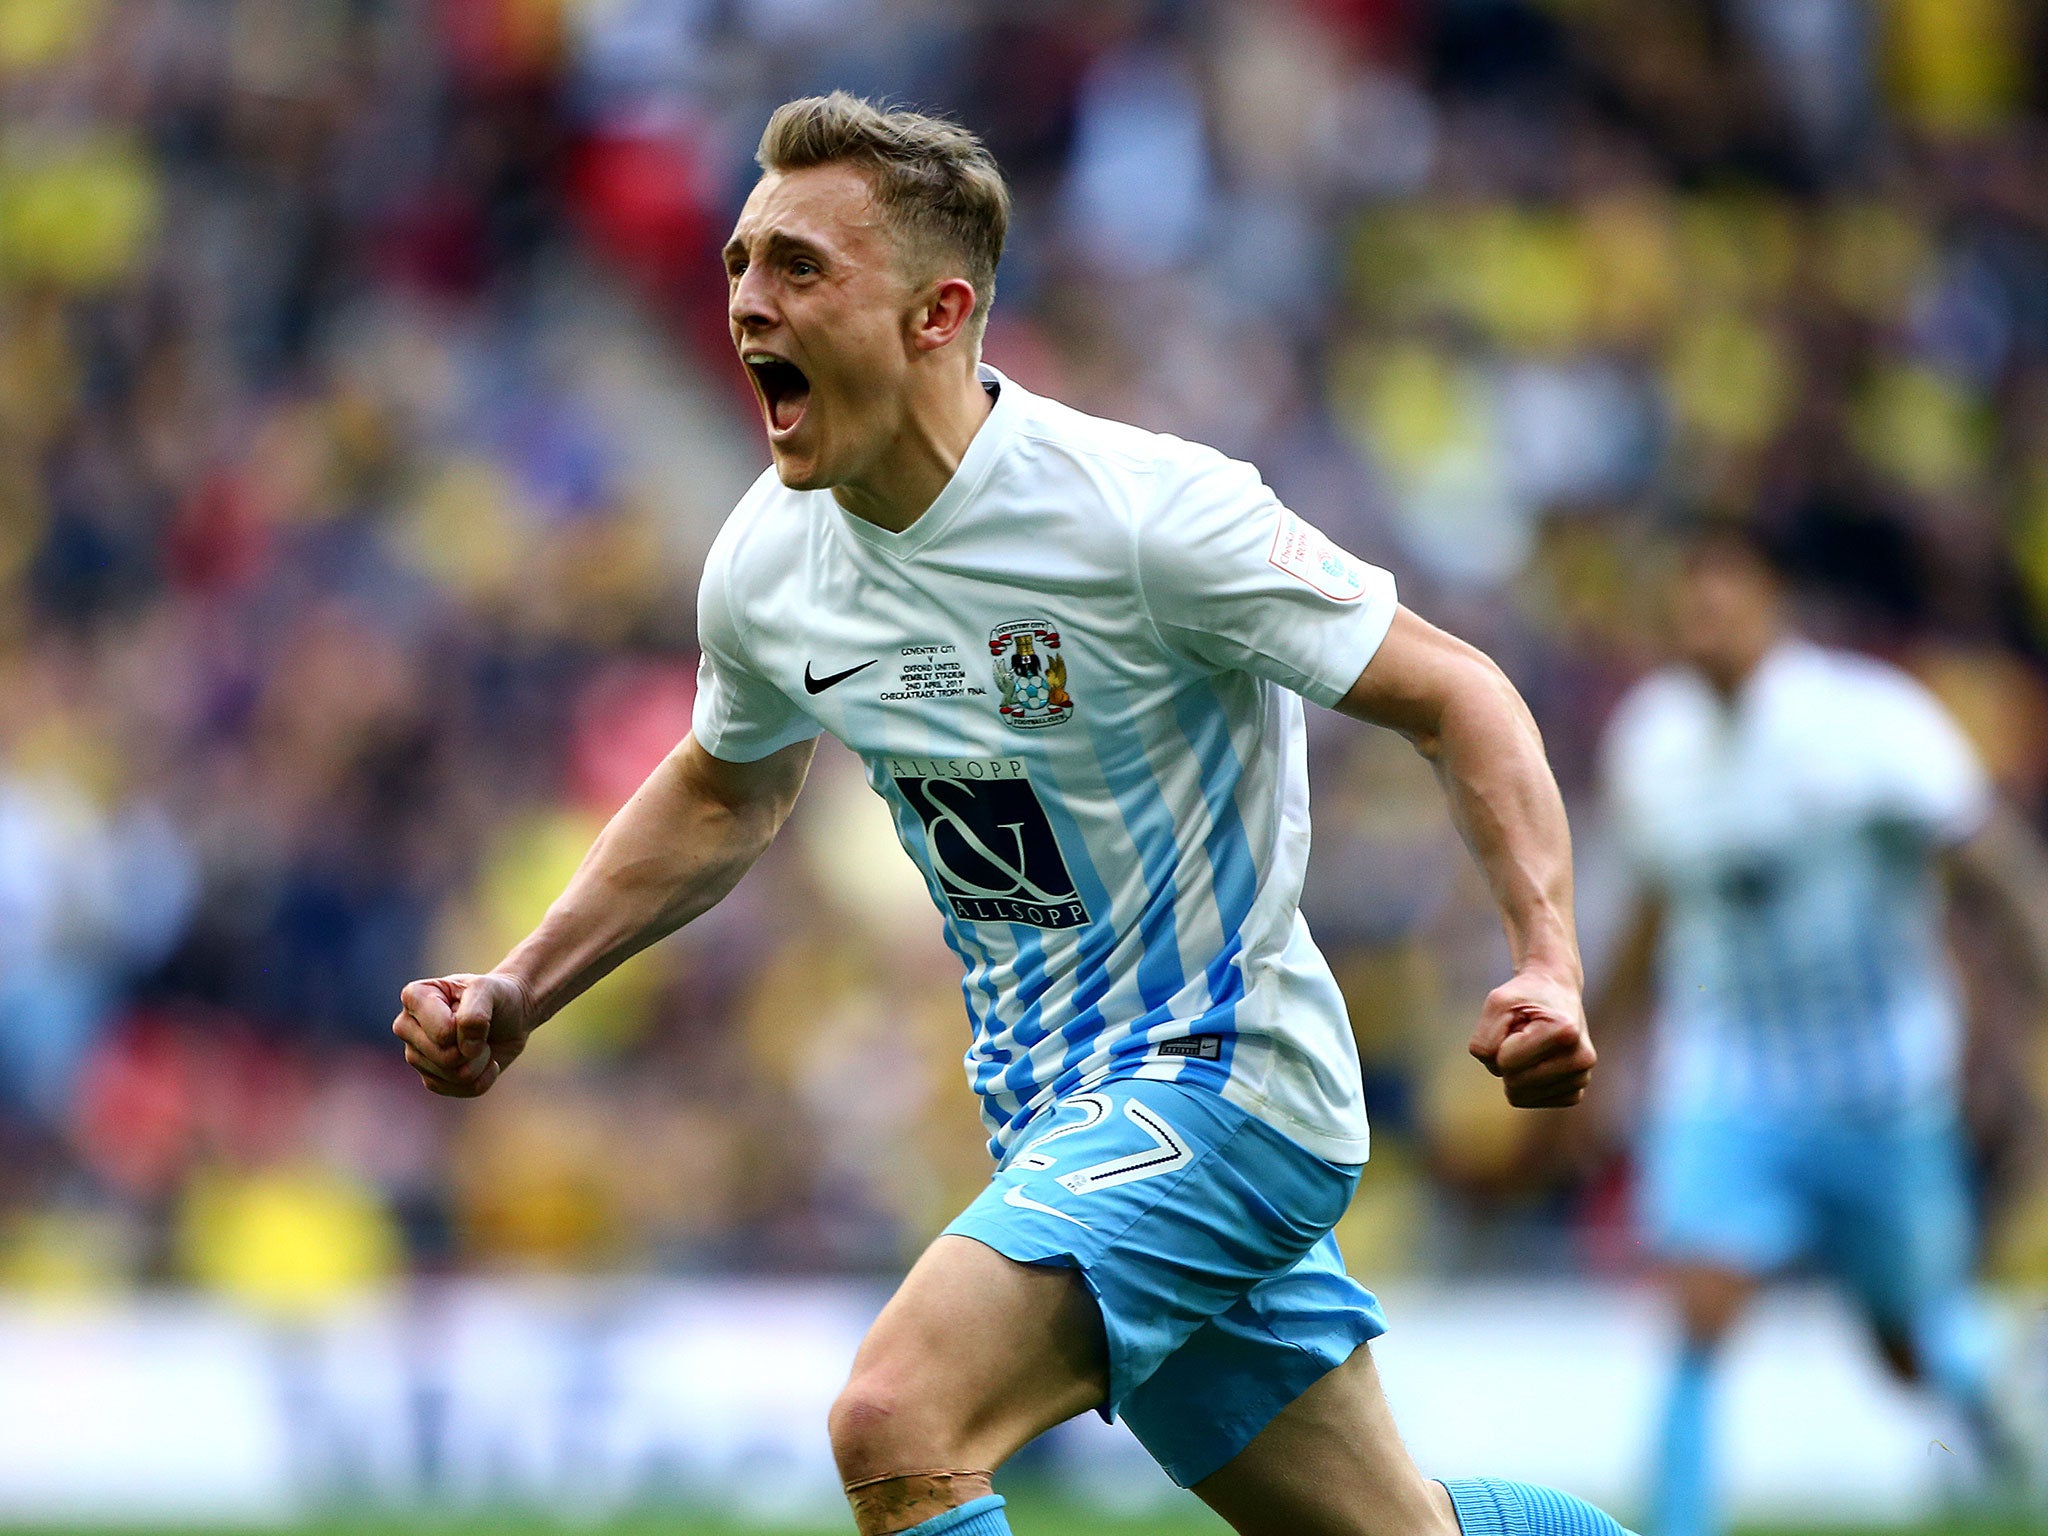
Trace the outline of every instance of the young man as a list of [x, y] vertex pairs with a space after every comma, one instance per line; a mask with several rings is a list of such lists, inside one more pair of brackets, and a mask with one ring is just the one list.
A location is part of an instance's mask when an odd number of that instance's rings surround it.
[[1505, 677], [1481, 655], [1398, 607], [1390, 577], [1353, 560], [1281, 507], [1250, 468], [1184, 442], [1089, 418], [1030, 394], [977, 362], [1009, 205], [999, 170], [962, 128], [835, 94], [778, 109], [760, 142], [762, 174], [727, 245], [732, 339], [758, 390], [774, 462], [722, 531], [699, 600], [703, 663], [694, 731], [610, 824], [544, 922], [491, 972], [412, 983], [394, 1028], [428, 1087], [453, 1096], [485, 1092], [538, 1025], [617, 962], [713, 905], [766, 847], [799, 791], [817, 733], [829, 730], [863, 757], [960, 955], [973, 1039], [966, 1061], [1000, 1163], [990, 1187], [922, 1256], [865, 1340], [829, 1428], [860, 1532], [985, 1536], [1008, 1531], [991, 1472], [1037, 1433], [1088, 1408], [1122, 1414], [1165, 1467], [1243, 1532], [1279, 1536], [1438, 1536], [1619, 1530], [1568, 1495], [1490, 1480], [1426, 1481], [1395, 1436], [1365, 1342], [1384, 1330], [1376, 1299], [1346, 1275], [1330, 1236], [1368, 1151], [1358, 1068], [1340, 997], [1296, 910], [1308, 840], [1301, 695], [1406, 733], [1433, 762], [1501, 906], [1516, 973], [1487, 999], [1471, 1048], [1521, 1105], [1576, 1103], [1595, 1061], [1583, 1024], [1566, 821], [1531, 718]]
[[1959, 1120], [1960, 1011], [1944, 950], [1940, 880], [1944, 861], [2000, 898], [2034, 956], [2048, 955], [2048, 892], [2037, 842], [2013, 817], [1996, 812], [1982, 770], [1954, 723], [1922, 687], [1892, 666], [1795, 639], [1768, 550], [1744, 529], [1708, 526], [1691, 542], [1673, 593], [1677, 665], [1646, 680], [1618, 708], [1605, 749], [1612, 811], [1644, 891], [1624, 960], [1609, 990], [1619, 1011], [1655, 977], [1655, 1025], [1641, 1212], [1649, 1241], [1666, 1263], [1686, 1335], [1668, 1399], [1652, 1536], [1707, 1536], [1715, 1530], [1709, 1455], [1713, 1366], [1722, 1340], [1761, 1281], [1798, 1259], [1811, 1259], [1851, 1289], [1894, 1372], [1945, 1393], [1995, 1461], [2003, 1452], [1989, 1408], [1987, 1334], [1969, 1291], [1974, 1236]]

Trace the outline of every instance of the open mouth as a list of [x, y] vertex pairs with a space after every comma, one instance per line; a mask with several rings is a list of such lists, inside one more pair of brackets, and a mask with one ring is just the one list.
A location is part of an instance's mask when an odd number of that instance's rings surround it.
[[744, 361], [762, 398], [772, 434], [784, 435], [796, 426], [805, 412], [810, 392], [809, 380], [800, 368], [784, 359], [769, 354], [756, 352], [747, 354]]

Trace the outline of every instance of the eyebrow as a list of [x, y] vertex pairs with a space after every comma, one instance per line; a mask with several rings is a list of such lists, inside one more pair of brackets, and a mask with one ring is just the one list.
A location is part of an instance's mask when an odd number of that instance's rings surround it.
[[[769, 232], [765, 239], [766, 255], [802, 254], [820, 258], [826, 256], [824, 250], [813, 242], [780, 230]], [[729, 267], [736, 257], [745, 257], [748, 249], [737, 233], [726, 244], [722, 253], [723, 260]]]

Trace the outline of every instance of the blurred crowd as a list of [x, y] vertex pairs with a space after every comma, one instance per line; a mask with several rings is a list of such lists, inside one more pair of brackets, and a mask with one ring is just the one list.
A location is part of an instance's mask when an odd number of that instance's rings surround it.
[[[288, 1310], [406, 1275], [454, 1270], [881, 1270], [900, 1265], [986, 1177], [952, 960], [882, 811], [841, 751], [824, 751], [791, 829], [730, 902], [575, 1005], [485, 1101], [455, 1106], [420, 1090], [387, 1035], [401, 983], [490, 965], [542, 910], [606, 815], [688, 726], [696, 575], [711, 535], [766, 456], [726, 335], [717, 248], [751, 179], [753, 141], [776, 101], [835, 85], [953, 113], [985, 135], [1013, 179], [1018, 207], [987, 352], [1028, 386], [1251, 458], [1298, 511], [1401, 577], [1405, 599], [1493, 650], [1538, 709], [1580, 830], [1591, 961], [1618, 904], [1591, 769], [1607, 710], [1658, 653], [1656, 581], [1671, 520], [1703, 512], [1761, 520], [1794, 555], [1814, 627], [1909, 663], [1956, 709], [2014, 803], [2038, 818], [2048, 801], [2048, 18], [2029, 0], [400, 0], [0, 0], [0, 1283], [58, 1291], [184, 1280]], [[1314, 731], [1318, 845], [1305, 905], [1352, 1003], [1375, 1119], [1375, 1167], [1342, 1234], [1363, 1272], [1628, 1265], [1625, 1045], [1608, 1118], [1567, 1136], [1506, 1112], [1460, 1048], [1472, 1010], [1504, 962], [1496, 926], [1423, 768], [1397, 739], [1325, 720]], [[2048, 1091], [2039, 1006], [1962, 914], [1981, 1031], [1976, 1106], [1999, 1274], [2048, 1279], [2048, 1214], [2029, 1100]]]

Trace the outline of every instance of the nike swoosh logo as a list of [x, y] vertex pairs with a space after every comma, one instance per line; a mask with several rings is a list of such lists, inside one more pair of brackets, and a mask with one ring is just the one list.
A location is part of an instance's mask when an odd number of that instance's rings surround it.
[[807, 661], [804, 677], [804, 685], [808, 694], [815, 695], [828, 689], [875, 664], [879, 658], [875, 658], [840, 672], [828, 675], [822, 678], [814, 677]]
[[1033, 1199], [1023, 1193], [1021, 1187], [1013, 1186], [1005, 1192], [1004, 1203], [1019, 1208], [1041, 1212], [1089, 1229], [1088, 1223]]

